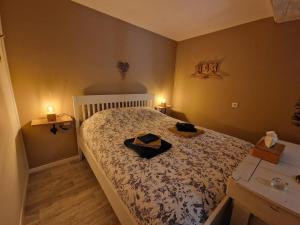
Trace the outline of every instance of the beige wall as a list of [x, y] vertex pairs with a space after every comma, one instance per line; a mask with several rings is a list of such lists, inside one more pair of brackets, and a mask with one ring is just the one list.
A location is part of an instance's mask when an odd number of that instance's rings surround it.
[[[77, 154], [74, 128], [68, 131], [61, 131], [55, 136], [50, 133], [48, 126], [30, 127], [31, 119], [45, 115], [46, 104], [54, 104], [57, 112], [73, 114], [71, 95], [92, 94], [139, 93], [149, 92], [167, 97], [169, 102], [173, 99], [174, 110], [189, 120], [200, 125], [240, 137], [254, 142], [267, 130], [276, 130], [282, 139], [300, 142], [299, 129], [291, 124], [291, 117], [294, 111], [294, 104], [299, 97], [300, 47], [300, 21], [279, 24], [275, 24], [271, 18], [224, 30], [184, 41], [178, 43], [175, 78], [173, 77], [175, 64], [176, 46], [175, 42], [134, 26], [66, 0], [30, 0], [26, 1], [2, 0], [0, 9], [3, 21], [13, 85], [25, 140], [30, 167], [38, 166]], [[210, 79], [206, 80], [191, 78], [195, 65], [201, 60], [211, 59], [224, 58], [221, 69], [230, 75], [221, 80]], [[115, 65], [119, 59], [128, 61], [131, 67], [125, 80], [122, 80]], [[240, 108], [236, 110], [231, 109], [231, 102], [240, 102]], [[174, 94], [172, 94], [174, 80]]]
[[[296, 127], [291, 124], [291, 117], [295, 110], [294, 106], [300, 94], [300, 21], [279, 24], [275, 24], [271, 18], [258, 21], [206, 35], [184, 41], [178, 43], [175, 79], [174, 86], [173, 104], [175, 110], [184, 114], [191, 122], [254, 142], [268, 130], [275, 130], [281, 139], [292, 141], [300, 143], [300, 127]], [[219, 59], [224, 58], [221, 69], [230, 75], [221, 80], [211, 79], [206, 80], [191, 78], [195, 66], [200, 60]], [[240, 102], [240, 107], [234, 111], [231, 107], [231, 102]]]
[[0, 225], [15, 225], [20, 224], [20, 221], [23, 209], [23, 203], [28, 175], [28, 170], [24, 147], [20, 130], [20, 125], [17, 113], [8, 70], [2, 39], [0, 41], [0, 103], [1, 104], [0, 111], [0, 181], [1, 179], [0, 188]]
[[[77, 153], [74, 130], [62, 132], [60, 129], [56, 137], [49, 132], [49, 127], [30, 127], [31, 119], [45, 115], [46, 104], [54, 103], [56, 110], [73, 115], [71, 95], [94, 94], [135, 93], [143, 93], [148, 92], [165, 96], [170, 102], [173, 85], [173, 79], [175, 64], [176, 46], [175, 42], [129, 24], [89, 9], [67, 0], [29, 0], [25, 1], [11, 0], [1, 0], [1, 12], [6, 39], [9, 62], [16, 99], [21, 121], [30, 167], [34, 167], [71, 156]], [[116, 65], [118, 60], [127, 60], [130, 64], [130, 69], [125, 80], [121, 80]]]

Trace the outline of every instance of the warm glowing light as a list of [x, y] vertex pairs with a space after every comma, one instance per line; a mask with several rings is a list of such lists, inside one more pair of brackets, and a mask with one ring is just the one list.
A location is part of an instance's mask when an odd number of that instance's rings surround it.
[[47, 112], [48, 114], [52, 114], [56, 111], [55, 110], [54, 106], [50, 105], [48, 106], [47, 107]]
[[161, 104], [165, 104], [166, 103], [166, 99], [165, 98], [161, 98]]

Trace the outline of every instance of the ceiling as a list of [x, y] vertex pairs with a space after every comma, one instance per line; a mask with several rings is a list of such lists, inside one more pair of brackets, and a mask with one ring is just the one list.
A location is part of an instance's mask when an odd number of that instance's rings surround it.
[[[272, 5], [270, 0], [125, 0], [71, 0], [73, 1], [101, 12], [138, 26], [174, 40], [179, 41], [231, 27], [253, 21], [268, 17], [273, 16]], [[271, 0], [274, 1], [283, 1], [281, 0]], [[292, 1], [300, 1], [298, 0], [289, 0]]]

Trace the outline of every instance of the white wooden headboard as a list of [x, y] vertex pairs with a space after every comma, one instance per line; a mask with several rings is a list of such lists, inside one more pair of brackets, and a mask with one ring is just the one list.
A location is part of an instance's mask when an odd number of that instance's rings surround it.
[[95, 112], [101, 111], [112, 108], [138, 107], [154, 107], [154, 95], [150, 94], [123, 94], [121, 95], [93, 95], [77, 96], [73, 96], [73, 105], [75, 121], [76, 125], [77, 141], [79, 141], [80, 127], [81, 123], [88, 118], [92, 116]]

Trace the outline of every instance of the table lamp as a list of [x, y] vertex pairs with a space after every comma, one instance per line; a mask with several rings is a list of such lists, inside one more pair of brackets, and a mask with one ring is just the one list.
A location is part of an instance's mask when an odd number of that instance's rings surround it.
[[165, 98], [161, 98], [161, 102], [160, 106], [165, 107], [166, 107], [166, 99]]
[[48, 106], [47, 107], [47, 118], [48, 122], [51, 122], [56, 121], [56, 117], [55, 110], [54, 106], [50, 105]]

